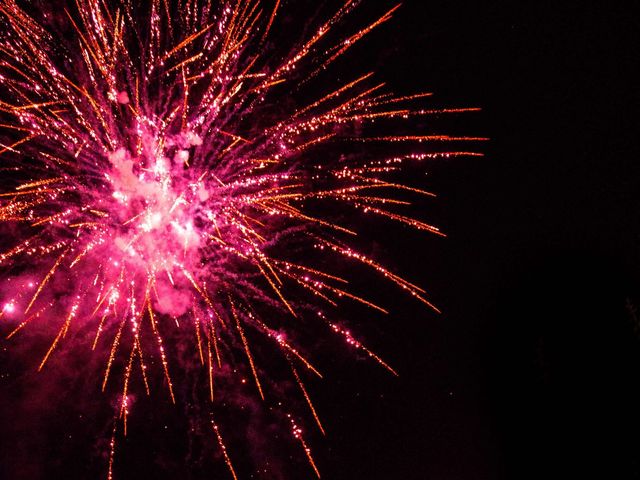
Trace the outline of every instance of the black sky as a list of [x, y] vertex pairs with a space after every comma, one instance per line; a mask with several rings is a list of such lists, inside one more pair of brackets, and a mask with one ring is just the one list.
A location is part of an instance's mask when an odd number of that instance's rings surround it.
[[[596, 472], [605, 478], [640, 479], [640, 322], [632, 313], [634, 304], [640, 309], [640, 162], [638, 120], [640, 84], [637, 74], [640, 22], [625, 2], [552, 1], [528, 2], [463, 2], [452, 0], [406, 0], [394, 19], [364, 44], [362, 63], [372, 58], [379, 74], [397, 92], [434, 91], [434, 106], [480, 106], [484, 111], [447, 121], [443, 126], [492, 139], [480, 148], [486, 156], [433, 161], [424, 182], [440, 196], [419, 206], [415, 213], [439, 225], [449, 236], [443, 240], [404, 230], [383, 234], [381, 244], [398, 270], [427, 289], [444, 314], [437, 316], [401, 299], [395, 301], [393, 318], [378, 327], [374, 345], [401, 371], [397, 379], [362, 362], [345, 363], [331, 371], [331, 382], [314, 390], [329, 435], [316, 448], [323, 478], [331, 480], [445, 480], [573, 478]], [[9, 467], [14, 446], [27, 443], [37, 425], [15, 428], [4, 425], [0, 473], [17, 471]], [[137, 460], [132, 453], [122, 461], [140, 478], [181, 478], [179, 466], [170, 472]], [[140, 434], [128, 442], [140, 459], [154, 458], [162, 438], [150, 446]], [[49, 462], [47, 473], [66, 470], [55, 462], [56, 448], [34, 452], [33, 461]], [[54, 443], [66, 424], [63, 411], [60, 424], [36, 435], [46, 438], [35, 445]], [[11, 393], [4, 391], [2, 420], [10, 419]], [[91, 435], [75, 424], [73, 434], [87, 438]]]
[[332, 478], [476, 479], [573, 478], [596, 473], [608, 478], [640, 478], [639, 432], [640, 340], [630, 306], [640, 303], [640, 170], [638, 142], [639, 79], [637, 75], [639, 23], [626, 2], [495, 2], [417, 1], [404, 3], [397, 61], [399, 82], [407, 85], [426, 84], [446, 104], [481, 106], [484, 111], [463, 127], [491, 138], [483, 159], [461, 159], [433, 164], [429, 180], [439, 194], [434, 213], [449, 236], [445, 241], [410, 241], [410, 246], [425, 245], [419, 256], [405, 255], [405, 268], [420, 264], [424, 280], [445, 312], [439, 319], [417, 320], [413, 311], [397, 321], [409, 326], [398, 342], [404, 363], [399, 384], [386, 387], [393, 393], [361, 415], [381, 418], [380, 442], [358, 445], [356, 462], [348, 463], [349, 474]]

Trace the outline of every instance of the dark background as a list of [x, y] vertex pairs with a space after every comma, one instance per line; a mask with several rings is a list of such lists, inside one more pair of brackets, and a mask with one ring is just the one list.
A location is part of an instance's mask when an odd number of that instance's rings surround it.
[[[640, 478], [640, 323], [633, 310], [640, 303], [640, 157], [638, 149], [639, 78], [633, 72], [638, 61], [639, 21], [622, 2], [476, 2], [407, 0], [390, 23], [371, 36], [357, 52], [397, 92], [434, 91], [433, 106], [480, 106], [484, 111], [444, 121], [443, 130], [491, 137], [488, 143], [476, 146], [486, 157], [438, 160], [428, 164], [425, 184], [440, 197], [419, 204], [413, 213], [442, 227], [448, 236], [445, 240], [397, 228], [382, 234], [379, 248], [400, 273], [428, 289], [443, 314], [438, 316], [403, 298], [389, 299], [394, 315], [378, 327], [379, 336], [369, 335], [374, 347], [401, 372], [397, 379], [367, 362], [336, 362], [326, 383], [312, 388], [327, 431], [327, 439], [313, 441], [323, 479], [360, 479], [449, 480], [551, 478], [599, 474], [607, 478]], [[157, 435], [151, 440], [135, 428], [119, 461], [120, 478], [161, 478], [162, 466], [152, 462], [165, 439]], [[48, 472], [68, 472], [71, 479], [82, 468], [56, 463], [56, 444], [46, 451], [24, 452], [31, 427], [5, 428], [2, 461], [49, 462]], [[50, 431], [37, 433], [51, 443], [71, 423], [70, 435], [88, 439], [96, 433], [61, 410]], [[310, 478], [307, 466], [299, 478]]]
[[456, 106], [482, 106], [483, 112], [469, 120], [465, 132], [490, 136], [484, 158], [458, 159], [432, 163], [427, 183], [440, 195], [430, 213], [449, 236], [446, 240], [417, 240], [407, 234], [399, 263], [429, 288], [444, 315], [434, 319], [407, 307], [393, 333], [395, 346], [390, 358], [400, 358], [401, 379], [382, 382], [381, 389], [360, 387], [360, 398], [345, 410], [334, 445], [340, 460], [329, 466], [327, 478], [472, 479], [578, 478], [588, 474], [614, 478], [640, 478], [640, 338], [632, 307], [640, 302], [640, 252], [638, 115], [639, 93], [637, 73], [639, 24], [626, 2], [488, 2], [408, 1], [399, 12], [396, 27], [397, 56], [386, 59], [383, 75], [411, 88], [421, 86], [437, 93], [433, 101]]

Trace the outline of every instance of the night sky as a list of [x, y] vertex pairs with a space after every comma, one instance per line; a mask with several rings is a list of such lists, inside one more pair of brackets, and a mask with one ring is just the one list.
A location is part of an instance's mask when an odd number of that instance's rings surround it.
[[[434, 91], [433, 106], [482, 107], [482, 112], [441, 119], [442, 131], [489, 137], [491, 141], [475, 146], [485, 157], [436, 160], [427, 166], [423, 184], [439, 196], [416, 204], [413, 214], [439, 225], [448, 236], [444, 239], [403, 228], [370, 231], [378, 237], [372, 248], [408, 278], [427, 289], [443, 314], [437, 315], [401, 296], [378, 291], [394, 314], [377, 325], [363, 327], [370, 345], [401, 372], [397, 379], [369, 362], [352, 359], [346, 351], [329, 360], [328, 380], [310, 386], [327, 431], [327, 438], [315, 437], [313, 446], [324, 480], [443, 480], [575, 478], [588, 474], [617, 479], [640, 478], [640, 173], [639, 128], [640, 79], [635, 73], [640, 42], [640, 22], [622, 2], [461, 2], [453, 0], [407, 0], [392, 20], [355, 50], [359, 58], [339, 69], [373, 65], [395, 92]], [[104, 460], [95, 452], [106, 445], [110, 431], [81, 416], [83, 411], [100, 411], [101, 397], [91, 394], [78, 401], [59, 401], [66, 395], [81, 395], [90, 382], [66, 377], [31, 401], [38, 384], [14, 379], [23, 366], [3, 350], [0, 382], [0, 479], [36, 478], [103, 478]], [[167, 405], [141, 405], [119, 456], [118, 479], [229, 478], [224, 466], [210, 474], [185, 462], [185, 419]], [[304, 462], [293, 480], [313, 477]]]

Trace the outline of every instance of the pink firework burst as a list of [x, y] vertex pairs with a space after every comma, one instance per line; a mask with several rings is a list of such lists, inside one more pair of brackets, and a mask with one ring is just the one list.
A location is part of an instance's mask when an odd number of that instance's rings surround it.
[[[321, 376], [320, 369], [296, 340], [304, 338], [306, 325], [323, 326], [394, 374], [393, 368], [355, 338], [340, 321], [340, 304], [351, 301], [377, 312], [388, 313], [376, 300], [353, 291], [333, 265], [359, 265], [435, 311], [424, 290], [352, 247], [356, 232], [352, 219], [359, 215], [375, 216], [441, 236], [438, 228], [401, 212], [411, 196], [430, 196], [430, 192], [392, 180], [405, 163], [452, 155], [476, 155], [460, 149], [459, 144], [483, 138], [408, 133], [397, 126], [415, 117], [475, 110], [419, 108], [427, 93], [395, 96], [370, 73], [356, 74], [347, 82], [336, 81], [327, 72], [351, 47], [392, 16], [397, 5], [372, 22], [336, 41], [336, 30], [361, 2], [348, 0], [301, 41], [282, 46], [281, 0], [69, 1], [42, 8], [14, 0], [0, 0], [0, 172], [0, 226], [3, 235], [0, 253], [0, 315], [7, 338], [15, 342], [30, 323], [53, 325], [56, 332], [36, 364], [41, 371], [63, 345], [77, 349], [88, 347], [72, 332], [92, 332], [88, 346], [104, 359], [102, 390], [116, 382], [120, 391], [109, 457], [108, 478], [112, 478], [117, 433], [126, 434], [131, 401], [131, 378], [138, 377], [147, 395], [155, 395], [152, 369], [160, 371], [166, 395], [177, 402], [172, 371], [185, 369], [175, 352], [188, 346], [205, 374], [208, 402], [217, 402], [218, 377], [226, 389], [250, 379], [259, 398], [269, 397], [269, 359], [283, 359], [302, 402], [323, 433], [323, 427], [303, 381], [304, 375]], [[313, 471], [320, 475], [297, 419], [283, 412]], [[211, 416], [211, 433], [233, 478], [237, 475], [219, 427]]]

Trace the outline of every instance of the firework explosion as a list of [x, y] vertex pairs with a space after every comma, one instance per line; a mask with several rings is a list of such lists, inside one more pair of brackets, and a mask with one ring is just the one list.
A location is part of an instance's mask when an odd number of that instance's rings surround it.
[[[423, 290], [352, 247], [355, 233], [349, 214], [367, 214], [439, 235], [437, 227], [400, 213], [408, 197], [432, 194], [391, 180], [404, 164], [442, 156], [474, 154], [445, 146], [480, 138], [388, 133], [390, 125], [421, 116], [468, 111], [473, 109], [426, 110], [414, 106], [430, 94], [394, 96], [367, 73], [327, 88], [327, 70], [363, 37], [392, 17], [397, 5], [366, 26], [331, 43], [336, 28], [361, 2], [350, 0], [319, 23], [302, 41], [283, 47], [275, 34], [284, 5], [278, 0], [193, 0], [107, 1], [78, 0], [47, 8], [13, 0], [0, 0], [0, 172], [0, 222], [3, 238], [0, 253], [0, 317], [8, 339], [15, 341], [30, 323], [54, 325], [55, 334], [37, 362], [40, 371], [76, 331], [91, 331], [90, 345], [105, 361], [100, 385], [118, 384], [119, 397], [109, 457], [108, 478], [112, 478], [117, 433], [126, 434], [131, 380], [138, 377], [148, 396], [154, 392], [153, 370], [159, 371], [169, 399], [177, 402], [172, 371], [184, 368], [172, 354], [167, 336], [188, 344], [205, 374], [207, 400], [216, 404], [217, 376], [251, 378], [260, 399], [269, 395], [269, 359], [283, 358], [301, 399], [320, 430], [325, 432], [303, 381], [305, 375], [322, 375], [295, 340], [303, 337], [305, 324], [320, 325], [395, 374], [387, 363], [357, 340], [339, 321], [339, 304], [348, 300], [387, 313], [374, 299], [353, 292], [331, 265], [346, 263], [362, 266], [435, 310]], [[314, 473], [319, 473], [295, 415], [282, 410]], [[210, 417], [211, 433], [233, 478], [237, 476], [219, 425]]]

